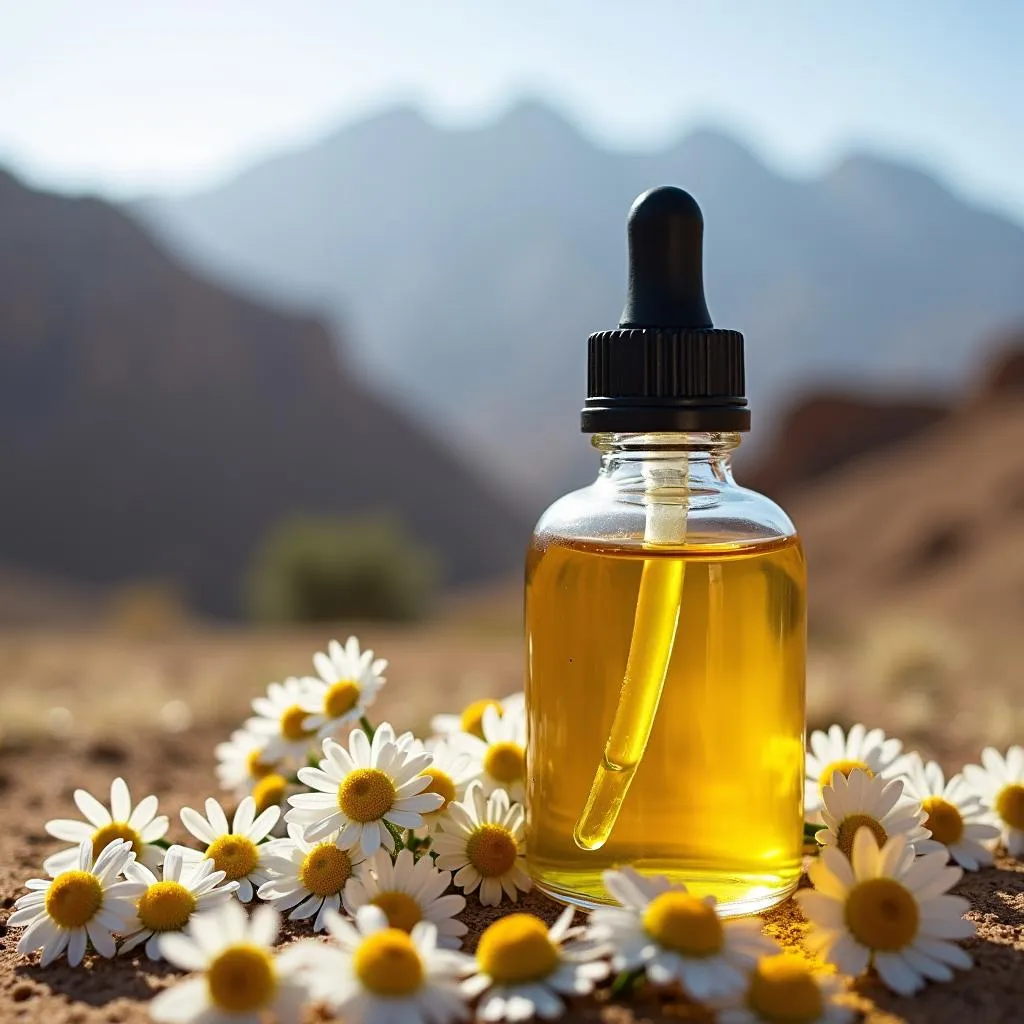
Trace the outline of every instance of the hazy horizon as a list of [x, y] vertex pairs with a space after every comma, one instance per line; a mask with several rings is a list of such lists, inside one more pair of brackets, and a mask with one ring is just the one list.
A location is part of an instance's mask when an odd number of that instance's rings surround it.
[[83, 7], [68, 0], [47, 0], [9, 13], [0, 51], [0, 162], [38, 187], [125, 199], [144, 194], [182, 194], [210, 188], [268, 157], [302, 147], [395, 105], [413, 106], [444, 128], [486, 125], [522, 99], [544, 102], [604, 149], [651, 152], [703, 126], [737, 139], [777, 173], [796, 178], [814, 177], [852, 151], [923, 168], [969, 200], [1024, 222], [1024, 139], [1015, 127], [1024, 92], [1013, 41], [1024, 36], [1024, 8], [1008, 2], [992, 3], [981, 17], [965, 7], [941, 11], [920, 0], [894, 8], [875, 0], [852, 11], [791, 1], [767, 11], [732, 2], [681, 6], [665, 0], [647, 0], [629, 9], [570, 0], [555, 10], [529, 0], [511, 12], [457, 0], [395, 13], [365, 4], [308, 3], [286, 19], [272, 3], [180, 4], [171, 13], [114, 0]]

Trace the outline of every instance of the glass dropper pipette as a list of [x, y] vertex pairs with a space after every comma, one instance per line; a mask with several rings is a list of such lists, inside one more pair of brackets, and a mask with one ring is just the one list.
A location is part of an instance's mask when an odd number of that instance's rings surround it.
[[[585, 432], [678, 433], [747, 429], [749, 422], [743, 385], [742, 334], [714, 328], [704, 299], [702, 262], [703, 216], [694, 198], [681, 189], [664, 186], [644, 192], [633, 204], [628, 221], [629, 264], [627, 300], [618, 329], [590, 335], [588, 362], [588, 396], [580, 421]], [[598, 850], [610, 836], [652, 733], [670, 664], [681, 611], [685, 569], [683, 558], [671, 555], [686, 542], [688, 506], [688, 457], [676, 450], [644, 473], [644, 550], [651, 553], [642, 566], [630, 646], [617, 705], [587, 799], [572, 832], [575, 843], [584, 850]]]

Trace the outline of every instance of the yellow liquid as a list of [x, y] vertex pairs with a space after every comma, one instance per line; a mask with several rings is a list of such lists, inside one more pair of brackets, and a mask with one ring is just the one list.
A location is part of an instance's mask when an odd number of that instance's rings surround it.
[[[754, 913], [782, 900], [795, 887], [802, 867], [805, 653], [805, 567], [797, 539], [740, 544], [715, 543], [694, 534], [680, 548], [622, 548], [556, 539], [535, 544], [528, 555], [526, 589], [528, 742], [527, 761], [527, 866], [540, 887], [555, 897], [584, 905], [609, 902], [600, 875], [609, 867], [630, 865], [643, 872], [665, 874], [700, 894], [715, 894], [726, 914]], [[634, 629], [644, 627], [649, 642], [672, 651], [650, 739], [606, 841], [597, 849], [583, 849], [573, 836], [604, 754], [621, 692]], [[678, 622], [672, 614], [638, 616], [637, 605], [644, 564], [657, 563], [656, 580], [681, 579]]]

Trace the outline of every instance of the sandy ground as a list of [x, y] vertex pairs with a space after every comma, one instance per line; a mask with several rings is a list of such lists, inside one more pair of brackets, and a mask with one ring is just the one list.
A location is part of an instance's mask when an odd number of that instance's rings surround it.
[[[114, 774], [124, 774], [136, 795], [155, 792], [162, 796], [162, 810], [173, 815], [172, 839], [186, 840], [176, 811], [184, 804], [198, 805], [214, 788], [212, 748], [221, 732], [208, 728], [173, 735], [134, 732], [121, 739], [9, 742], [0, 749], [0, 920], [6, 917], [26, 878], [40, 874], [41, 861], [57, 846], [43, 831], [49, 817], [75, 815], [71, 794], [80, 785], [102, 795]], [[1001, 861], [998, 868], [968, 878], [958, 890], [972, 901], [980, 936], [966, 944], [978, 962], [975, 969], [910, 1001], [890, 995], [869, 979], [861, 982], [849, 996], [871, 1022], [1018, 1022], [1024, 1017], [1024, 865]], [[43, 970], [14, 950], [19, 932], [0, 923], [0, 1020], [52, 1022], [130, 1022], [146, 1020], [145, 1001], [172, 976], [168, 970], [134, 958], [112, 962], [94, 959], [88, 968], [72, 970], [62, 963]], [[603, 996], [574, 1004], [569, 1018], [627, 1024], [637, 1020], [670, 1021], [707, 1019], [678, 999], [641, 996], [628, 1006]], [[783, 942], [797, 949], [806, 926], [792, 903], [769, 915], [766, 927]], [[496, 913], [471, 903], [464, 916], [470, 925], [469, 948]], [[551, 920], [560, 909], [540, 896], [530, 895], [525, 906]]]

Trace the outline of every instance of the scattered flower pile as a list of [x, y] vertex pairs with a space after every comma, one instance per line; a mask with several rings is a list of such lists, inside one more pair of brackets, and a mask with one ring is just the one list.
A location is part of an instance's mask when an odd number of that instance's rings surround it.
[[[974, 934], [967, 901], [949, 893], [964, 871], [993, 864], [993, 846], [1000, 840], [1012, 856], [1024, 855], [1024, 747], [983, 751], [981, 761], [947, 781], [938, 765], [902, 751], [901, 742], [860, 726], [812, 733], [807, 760], [807, 833], [821, 853], [808, 870], [811, 885], [794, 896], [810, 925], [806, 944], [819, 961], [782, 952], [756, 919], [724, 920], [712, 897], [700, 898], [665, 878], [642, 876], [629, 867], [604, 873], [606, 889], [616, 902], [574, 925], [575, 910], [568, 907], [550, 928], [530, 913], [508, 912], [484, 931], [472, 957], [461, 951], [467, 897], [489, 907], [515, 903], [532, 886], [524, 865], [525, 706], [522, 695], [471, 704], [459, 715], [437, 715], [426, 742], [366, 716], [384, 683], [387, 664], [352, 638], [313, 657], [317, 677], [287, 679], [253, 702], [254, 716], [216, 749], [218, 780], [236, 804], [231, 817], [216, 798], [179, 813], [192, 844], [168, 845], [169, 822], [152, 794], [134, 804], [124, 779], [112, 781], [109, 808], [82, 789], [73, 798], [84, 819], [48, 821], [48, 834], [71, 845], [43, 862], [47, 878], [31, 878], [6, 924], [23, 930], [17, 948], [24, 956], [38, 950], [42, 967], [65, 955], [71, 966], [81, 965], [89, 948], [102, 958], [132, 953], [166, 961], [192, 976], [159, 993], [149, 1007], [154, 1021], [257, 1022], [269, 1011], [281, 1022], [299, 1021], [307, 1003], [320, 1002], [353, 1024], [435, 1024], [559, 1017], [573, 999], [610, 980], [612, 997], [626, 998], [640, 984], [677, 990], [727, 1023], [841, 1024], [854, 1016], [845, 999], [846, 981], [871, 971], [890, 989], [907, 996], [972, 964], [958, 941]], [[282, 914], [309, 935], [276, 952]]]

